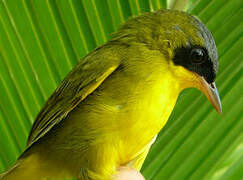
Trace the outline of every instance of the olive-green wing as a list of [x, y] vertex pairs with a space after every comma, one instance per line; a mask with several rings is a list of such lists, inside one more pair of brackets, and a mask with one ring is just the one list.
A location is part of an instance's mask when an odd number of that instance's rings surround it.
[[94, 51], [83, 59], [80, 62], [66, 77], [59, 86], [54, 92], [48, 100], [38, 115], [32, 127], [28, 140], [28, 146], [30, 146], [36, 141], [47, 133], [54, 125], [58, 123], [67, 116], [70, 111], [72, 110], [84, 99], [98, 87], [120, 64], [120, 60], [119, 59], [111, 48], [102, 47]]

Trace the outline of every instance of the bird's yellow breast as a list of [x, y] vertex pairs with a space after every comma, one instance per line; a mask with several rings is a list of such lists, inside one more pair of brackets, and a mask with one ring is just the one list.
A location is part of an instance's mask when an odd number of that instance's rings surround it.
[[123, 156], [121, 161], [125, 162], [136, 157], [142, 151], [150, 146], [146, 147], [159, 132], [163, 127], [166, 123], [173, 109], [177, 99], [179, 92], [179, 88], [170, 73], [167, 74], [165, 73], [162, 78], [157, 76], [158, 81], [151, 84], [150, 80], [148, 78], [148, 82], [144, 82], [142, 89], [138, 90], [136, 99], [134, 99], [133, 103], [129, 103], [124, 109], [121, 113], [122, 120], [119, 123], [120, 130], [122, 130], [124, 141], [124, 149], [121, 154]]
[[[96, 134], [102, 134], [100, 139], [95, 138], [97, 142], [101, 142], [105, 139], [113, 139], [111, 142], [116, 148], [118, 154], [119, 164], [126, 164], [137, 156], [151, 141], [159, 132], [165, 124], [174, 107], [179, 93], [181, 89], [177, 80], [168, 68], [169, 64], [166, 64], [159, 72], [155, 69], [154, 73], [148, 72], [149, 73], [144, 72], [143, 77], [138, 77], [130, 78], [133, 76], [127, 74], [127, 72], [119, 71], [115, 73], [103, 83], [101, 87], [96, 90], [87, 100], [87, 103], [92, 106], [92, 112], [90, 112], [90, 108], [87, 106], [89, 110], [88, 117], [89, 121], [92, 119], [96, 119], [93, 125], [87, 129], [94, 129], [100, 132]], [[84, 110], [86, 116], [88, 111]], [[165, 71], [162, 74], [161, 71]]]

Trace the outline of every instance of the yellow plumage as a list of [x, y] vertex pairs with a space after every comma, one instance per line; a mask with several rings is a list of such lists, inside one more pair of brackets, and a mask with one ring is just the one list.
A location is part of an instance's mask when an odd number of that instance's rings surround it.
[[[181, 66], [176, 65], [173, 60], [176, 47], [187, 47], [189, 37], [193, 44], [204, 46], [204, 42], [195, 25], [196, 20], [186, 14], [175, 11], [158, 11], [130, 21], [120, 30], [112, 40], [85, 57], [65, 79], [60, 86], [49, 99], [33, 125], [29, 140], [29, 148], [25, 151], [16, 164], [3, 179], [15, 179], [16, 175], [20, 179], [38, 179], [49, 178], [54, 179], [78, 177], [79, 179], [110, 180], [120, 166], [129, 166], [140, 170], [144, 160], [156, 136], [166, 123], [175, 105], [179, 93], [184, 89], [190, 87], [196, 87], [200, 89], [201, 85], [197, 74]], [[145, 27], [157, 25], [156, 33], [151, 31], [151, 27]], [[182, 30], [175, 30], [173, 26], [177, 26]], [[136, 22], [138, 27], [132, 27]], [[167, 23], [168, 17], [172, 21]], [[130, 29], [125, 26], [131, 25]], [[153, 38], [151, 33], [155, 33]], [[141, 32], [137, 31], [140, 27]]]

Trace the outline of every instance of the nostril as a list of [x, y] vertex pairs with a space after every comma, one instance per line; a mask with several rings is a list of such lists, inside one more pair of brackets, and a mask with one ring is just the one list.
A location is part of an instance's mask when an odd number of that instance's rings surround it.
[[210, 83], [211, 88], [215, 89], [214, 83]]

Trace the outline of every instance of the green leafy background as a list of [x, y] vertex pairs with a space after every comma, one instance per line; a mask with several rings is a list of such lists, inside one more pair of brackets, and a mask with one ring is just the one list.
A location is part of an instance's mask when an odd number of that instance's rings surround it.
[[120, 24], [130, 17], [149, 11], [165, 8], [183, 9], [200, 18], [212, 32], [218, 48], [220, 68], [216, 82], [221, 97], [223, 109], [222, 115], [218, 115], [201, 93], [194, 89], [185, 90], [181, 95], [173, 112], [167, 124], [158, 137], [149, 154], [141, 171], [147, 179], [234, 179], [243, 179], [243, 103], [242, 99], [243, 89], [242, 67], [243, 63], [243, 0], [192, 0], [188, 1], [182, 0], [174, 1], [156, 0], [0, 0], [0, 173], [11, 165], [25, 148], [28, 134], [32, 124], [38, 112], [44, 103], [60, 82], [78, 61], [90, 51], [107, 41]]

